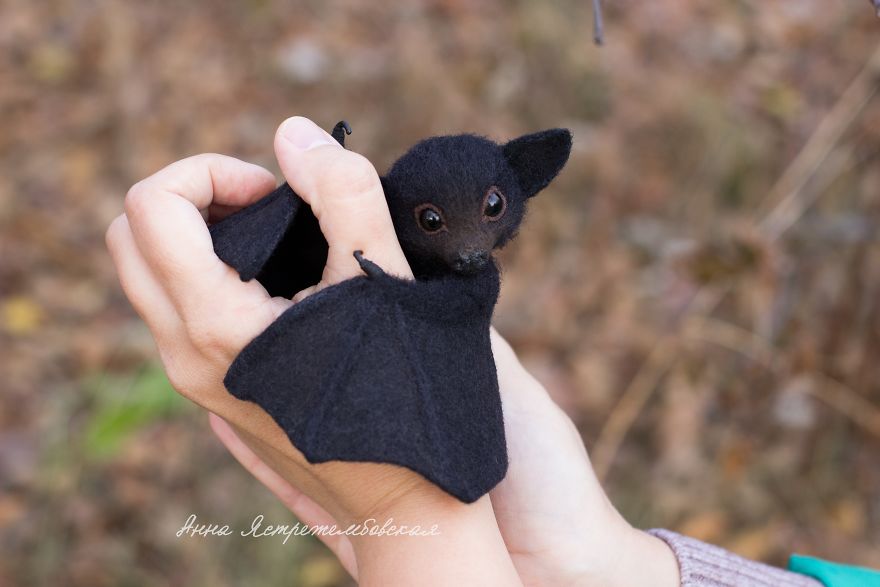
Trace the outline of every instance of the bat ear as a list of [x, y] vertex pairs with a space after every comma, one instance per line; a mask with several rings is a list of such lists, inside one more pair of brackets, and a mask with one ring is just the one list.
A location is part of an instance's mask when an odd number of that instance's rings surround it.
[[556, 128], [522, 136], [512, 140], [502, 146], [504, 156], [516, 175], [527, 197], [531, 197], [535, 195], [549, 184], [561, 170], [568, 160], [572, 145], [572, 137], [570, 131], [566, 129]]

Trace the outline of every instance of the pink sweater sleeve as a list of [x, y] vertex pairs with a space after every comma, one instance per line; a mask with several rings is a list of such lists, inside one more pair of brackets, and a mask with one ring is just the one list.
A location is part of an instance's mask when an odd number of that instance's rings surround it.
[[662, 529], [653, 529], [648, 532], [661, 539], [669, 545], [678, 560], [682, 587], [822, 587], [822, 583], [812, 578], [746, 559], [715, 546]]

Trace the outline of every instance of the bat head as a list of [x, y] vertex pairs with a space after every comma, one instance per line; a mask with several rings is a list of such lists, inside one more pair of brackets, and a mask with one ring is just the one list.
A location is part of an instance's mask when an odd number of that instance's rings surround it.
[[571, 133], [565, 129], [551, 129], [520, 137], [502, 145], [476, 135], [459, 135], [434, 137], [421, 141], [395, 162], [382, 181], [398, 239], [416, 275], [469, 274], [477, 273], [487, 265], [493, 251], [503, 246], [514, 236], [525, 214], [527, 200], [547, 186], [567, 162], [572, 144]]

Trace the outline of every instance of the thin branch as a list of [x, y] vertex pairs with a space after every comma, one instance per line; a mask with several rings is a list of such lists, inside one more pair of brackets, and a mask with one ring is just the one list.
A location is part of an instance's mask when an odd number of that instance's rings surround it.
[[[653, 347], [647, 359], [641, 366], [607, 419], [591, 452], [591, 458], [595, 472], [600, 481], [604, 480], [626, 435], [641, 412], [662, 378], [674, 365], [678, 357], [677, 333], [673, 330], [662, 337]], [[727, 290], [700, 289], [689, 304], [686, 313], [693, 311], [709, 314], [717, 307]]]
[[773, 209], [762, 218], [757, 227], [774, 241], [800, 218], [807, 205], [802, 200], [804, 188], [831, 152], [842, 136], [859, 116], [878, 90], [878, 74], [880, 74], [880, 46], [879, 44], [860, 72], [822, 120], [807, 142], [772, 189], [766, 201], [777, 202]]
[[809, 388], [808, 392], [846, 416], [858, 425], [880, 439], [880, 408], [876, 407], [868, 400], [849, 387], [825, 374], [820, 372], [812, 372], [819, 380], [819, 385]]
[[601, 0], [593, 0], [593, 35], [595, 44], [599, 46], [604, 45], [604, 33], [603, 16], [601, 4]]

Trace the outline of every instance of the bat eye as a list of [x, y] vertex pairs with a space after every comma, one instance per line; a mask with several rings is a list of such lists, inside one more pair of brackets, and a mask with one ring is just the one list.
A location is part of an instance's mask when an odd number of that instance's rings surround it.
[[435, 233], [445, 229], [445, 223], [442, 215], [439, 209], [429, 204], [424, 204], [416, 208], [416, 217], [420, 227], [427, 233]]
[[484, 200], [483, 215], [483, 219], [487, 221], [497, 221], [505, 212], [507, 203], [505, 197], [498, 188], [493, 186], [488, 190]]

